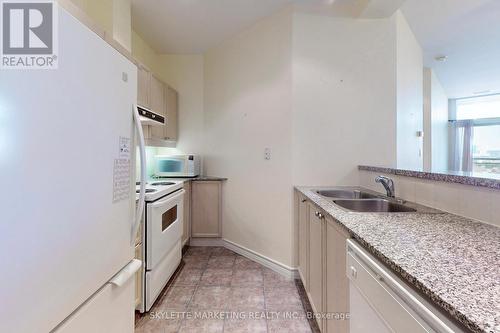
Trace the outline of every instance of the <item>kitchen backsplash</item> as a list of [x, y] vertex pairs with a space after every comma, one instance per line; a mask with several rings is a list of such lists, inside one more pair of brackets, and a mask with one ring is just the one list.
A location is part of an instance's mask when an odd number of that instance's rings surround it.
[[[146, 162], [147, 178], [153, 177], [154, 173], [154, 158], [156, 155], [183, 154], [179, 150], [175, 148], [153, 147], [146, 147]], [[136, 155], [137, 153], [136, 164], [136, 181], [139, 181], [140, 177], [140, 165], [139, 148], [137, 148]]]
[[[394, 180], [396, 193], [396, 196], [407, 200], [459, 215], [464, 216], [499, 226], [500, 226], [500, 192], [499, 190], [452, 183], [448, 183], [395, 175], [389, 174], [383, 174]], [[385, 193], [385, 191], [380, 184], [375, 183], [375, 177], [382, 173], [367, 171], [359, 171], [359, 185], [378, 192]]]

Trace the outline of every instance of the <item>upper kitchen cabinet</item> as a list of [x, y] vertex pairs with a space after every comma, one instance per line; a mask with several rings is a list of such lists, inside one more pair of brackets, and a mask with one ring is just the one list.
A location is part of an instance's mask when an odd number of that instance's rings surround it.
[[138, 105], [142, 106], [149, 109], [150, 107], [150, 97], [151, 77], [151, 73], [143, 64], [138, 64], [138, 82], [137, 101]]
[[178, 136], [178, 93], [172, 88], [166, 85], [166, 98], [167, 112], [166, 116], [167, 120], [167, 125], [165, 128], [165, 136], [167, 140], [176, 141]]
[[[164, 117], [166, 117], [167, 110], [165, 97], [166, 93], [166, 89], [164, 84], [155, 75], [151, 75], [150, 82], [150, 110]], [[158, 139], [165, 139], [165, 127], [168, 126], [169, 119], [167, 119], [167, 126], [150, 126], [150, 134], [151, 138]]]
[[144, 65], [138, 63], [138, 77], [137, 104], [146, 108], [166, 118], [166, 122], [165, 126], [145, 126], [144, 131], [147, 144], [151, 146], [171, 146], [171, 142], [176, 141], [178, 137], [178, 94], [174, 89], [163, 82]]

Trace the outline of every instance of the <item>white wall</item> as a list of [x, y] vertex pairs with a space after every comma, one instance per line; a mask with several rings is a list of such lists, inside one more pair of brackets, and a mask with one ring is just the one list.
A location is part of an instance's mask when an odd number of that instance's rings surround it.
[[423, 71], [423, 129], [424, 133], [423, 144], [423, 171], [432, 171], [432, 70], [429, 68], [424, 68]]
[[393, 19], [347, 19], [298, 13], [294, 15], [293, 34], [293, 135], [292, 139], [293, 153], [293, 182], [297, 185], [315, 185], [352, 184], [357, 182], [357, 165], [362, 164], [393, 166], [396, 162], [396, 33]]
[[438, 171], [449, 170], [448, 161], [449, 148], [448, 135], [448, 98], [442, 85], [433, 70], [431, 74], [432, 89], [431, 93], [432, 99], [431, 105], [432, 113], [432, 120], [431, 118], [432, 128], [431, 134], [432, 142], [432, 170]]
[[[409, 81], [412, 77], [398, 67], [397, 51], [397, 17], [382, 19], [347, 19], [292, 12], [287, 10], [264, 20], [237, 36], [206, 53], [204, 81], [204, 152], [205, 174], [228, 177], [229, 181], [224, 185], [223, 224], [223, 237], [288, 266], [295, 266], [295, 226], [292, 219], [293, 185], [357, 184], [358, 180], [357, 165], [370, 164], [395, 166], [397, 159], [397, 71]], [[399, 98], [414, 98], [416, 83], [404, 85], [410, 91]], [[263, 160], [265, 147], [271, 148], [272, 157], [270, 161]], [[422, 89], [422, 67], [420, 67], [420, 96]], [[408, 53], [405, 48], [404, 44], [399, 47]], [[414, 75], [412, 66], [408, 73]]]
[[423, 55], [422, 50], [401, 11], [398, 11], [395, 16], [397, 31], [397, 36], [396, 40], [397, 44], [397, 167], [405, 169], [422, 170], [423, 166], [423, 139], [417, 136], [417, 131], [423, 131]]
[[113, 38], [126, 48], [127, 50], [131, 51], [132, 47], [132, 40], [131, 17], [131, 0], [113, 0]]
[[[240, 34], [209, 51], [205, 56], [205, 134], [204, 157], [206, 174], [223, 176], [229, 179], [223, 186], [223, 237], [286, 265], [292, 265], [292, 193], [291, 166], [291, 47], [292, 15], [290, 10], [286, 10], [263, 20]], [[264, 159], [264, 150], [267, 146], [272, 150], [272, 157], [269, 161]]]
[[132, 36], [131, 19], [131, 0], [69, 0], [72, 2], [82, 10], [93, 22], [107, 33], [113, 36], [113, 39], [120, 43], [126, 50], [131, 51]]
[[441, 84], [434, 71], [429, 68], [425, 68], [424, 71], [424, 159], [424, 171], [445, 171], [449, 169], [448, 164], [449, 145], [448, 120], [448, 98]]

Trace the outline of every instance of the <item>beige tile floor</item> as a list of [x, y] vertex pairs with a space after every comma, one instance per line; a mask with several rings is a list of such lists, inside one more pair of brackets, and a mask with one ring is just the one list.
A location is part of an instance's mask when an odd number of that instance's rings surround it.
[[190, 247], [183, 258], [185, 263], [148, 314], [142, 316], [136, 320], [135, 333], [205, 332], [210, 333], [224, 332], [273, 333], [307, 333], [311, 332], [297, 288], [294, 282], [255, 262], [224, 248], [214, 247]]

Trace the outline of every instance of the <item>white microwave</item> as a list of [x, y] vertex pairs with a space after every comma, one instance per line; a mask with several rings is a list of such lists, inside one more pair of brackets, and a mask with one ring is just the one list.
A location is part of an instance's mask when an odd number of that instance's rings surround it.
[[155, 158], [155, 169], [154, 167], [155, 176], [160, 177], [195, 177], [200, 175], [200, 160], [199, 156], [195, 155], [156, 155]]

